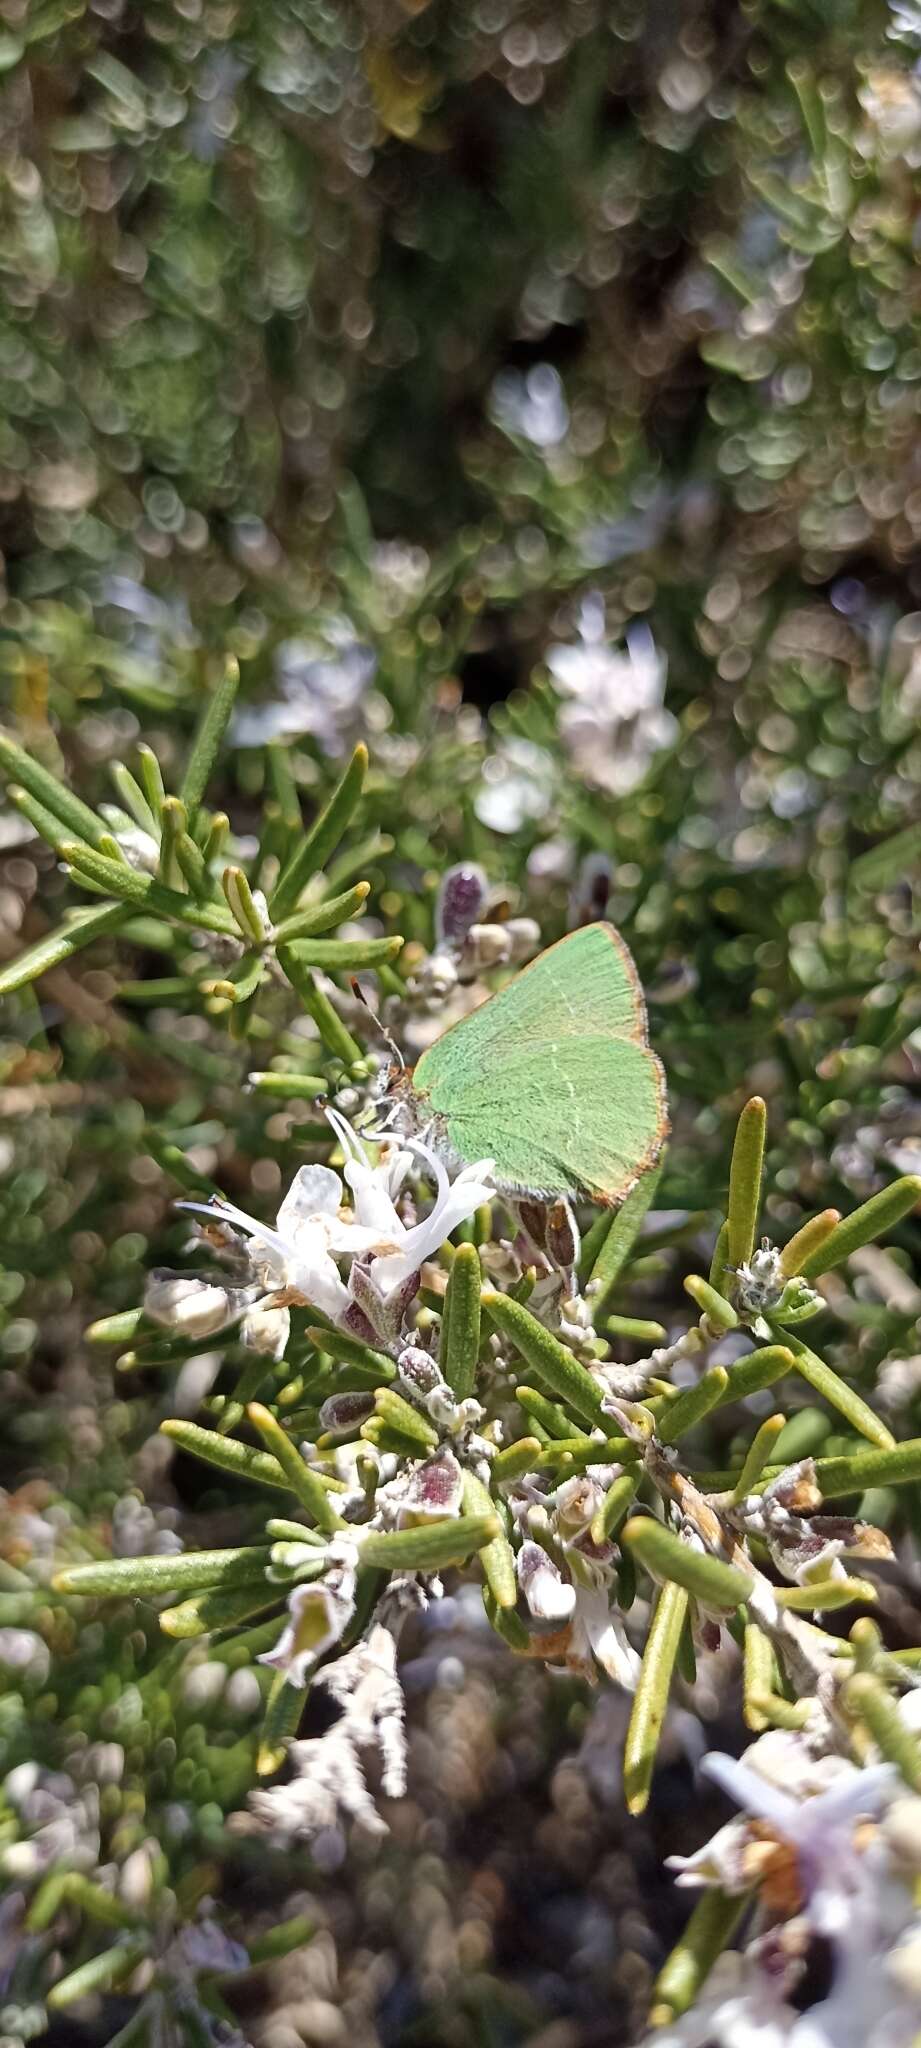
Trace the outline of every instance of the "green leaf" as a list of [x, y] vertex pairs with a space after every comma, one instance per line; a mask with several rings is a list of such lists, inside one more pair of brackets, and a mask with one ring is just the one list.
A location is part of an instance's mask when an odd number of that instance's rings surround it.
[[482, 1550], [503, 1533], [500, 1518], [494, 1512], [486, 1515], [469, 1514], [387, 1532], [371, 1532], [361, 1539], [359, 1548], [360, 1564], [395, 1571], [411, 1570], [437, 1571], [450, 1565], [464, 1562], [472, 1553]]
[[880, 1448], [889, 1450], [896, 1443], [892, 1434], [862, 1398], [832, 1368], [791, 1332], [777, 1327], [776, 1331], [793, 1355], [794, 1367], [813, 1389], [842, 1414], [858, 1433]]
[[137, 757], [142, 787], [147, 804], [152, 815], [157, 819], [160, 814], [160, 808], [166, 794], [162, 775], [157, 757], [149, 745], [143, 741], [137, 748]]
[[761, 1347], [733, 1363], [727, 1370], [728, 1380], [726, 1395], [727, 1402], [745, 1399], [754, 1393], [762, 1391], [792, 1370], [794, 1363], [792, 1351], [784, 1344]]
[[805, 1612], [833, 1610], [857, 1602], [874, 1602], [877, 1597], [875, 1585], [866, 1580], [848, 1577], [806, 1581], [802, 1584], [774, 1587], [774, 1596], [778, 1606], [793, 1612]]
[[715, 1557], [692, 1548], [651, 1516], [634, 1516], [621, 1532], [621, 1544], [631, 1550], [653, 1577], [661, 1581], [672, 1580], [697, 1598], [707, 1607], [733, 1609], [746, 1601], [752, 1592], [754, 1581], [749, 1574]]
[[17, 784], [9, 784], [7, 790], [8, 799], [34, 829], [52, 848], [59, 851], [64, 841], [72, 837], [72, 830], [21, 787]]
[[325, 1098], [330, 1093], [330, 1082], [322, 1076], [274, 1071], [252, 1071], [248, 1076], [249, 1084], [260, 1094], [286, 1099], [316, 1100]]
[[338, 925], [360, 916], [370, 891], [370, 883], [361, 880], [347, 891], [335, 896], [329, 896], [292, 914], [277, 929], [277, 940], [283, 942], [332, 930]]
[[[515, 1398], [533, 1423], [543, 1431], [548, 1439], [568, 1442], [574, 1435], [573, 1423], [560, 1406], [551, 1402], [539, 1390], [520, 1384], [515, 1389]], [[588, 1433], [583, 1432], [584, 1441], [589, 1441]]]
[[839, 1211], [829, 1208], [807, 1221], [786, 1244], [781, 1254], [781, 1270], [785, 1278], [791, 1278], [803, 1272], [811, 1259], [819, 1257], [841, 1220]]
[[503, 1336], [508, 1337], [520, 1354], [554, 1395], [594, 1426], [602, 1421], [603, 1388], [565, 1346], [520, 1304], [491, 1289], [484, 1289], [481, 1296], [482, 1304], [490, 1320]]
[[60, 780], [44, 768], [7, 733], [0, 731], [0, 767], [9, 781], [17, 783], [72, 835], [95, 848], [106, 835], [107, 828], [91, 809]]
[[149, 1942], [145, 1939], [126, 1937], [81, 1965], [51, 1986], [46, 1996], [46, 2003], [51, 2010], [63, 2009], [79, 2000], [115, 1990], [127, 1980], [149, 1952]]
[[664, 1326], [654, 1321], [626, 1316], [608, 1314], [604, 1320], [603, 1333], [607, 1338], [621, 1338], [643, 1345], [659, 1346], [665, 1344], [667, 1333]]
[[291, 1954], [299, 1948], [306, 1947], [317, 1932], [317, 1922], [305, 1914], [299, 1914], [275, 1927], [271, 1927], [256, 1937], [247, 1941], [247, 1949], [250, 1968], [254, 1968]]
[[480, 1345], [482, 1272], [478, 1249], [473, 1245], [461, 1245], [456, 1251], [447, 1280], [442, 1315], [439, 1362], [445, 1379], [458, 1401], [472, 1396], [475, 1388]]
[[693, 2005], [719, 1956], [731, 1941], [749, 1899], [749, 1894], [728, 1893], [716, 1886], [708, 1886], [701, 1895], [682, 1935], [663, 1966], [654, 1986], [654, 2003], [649, 2017], [652, 2027], [665, 2026], [672, 2018], [678, 2018]]
[[238, 1478], [295, 1492], [289, 1477], [276, 1457], [182, 1418], [161, 1421], [160, 1431], [183, 1449]]
[[284, 1672], [278, 1671], [274, 1676], [267, 1700], [256, 1759], [256, 1770], [259, 1777], [271, 1776], [281, 1767], [285, 1760], [289, 1743], [297, 1734], [307, 1697], [308, 1687], [290, 1681]]
[[99, 909], [87, 908], [73, 913], [68, 923], [24, 951], [0, 971], [0, 996], [5, 996], [37, 979], [46, 972], [68, 961], [79, 951], [99, 938], [122, 929], [131, 914], [120, 904], [109, 904]]
[[594, 1464], [627, 1463], [638, 1461], [641, 1453], [637, 1444], [622, 1436], [600, 1440], [595, 1437], [581, 1436], [546, 1444], [533, 1464], [537, 1471], [555, 1471], [569, 1476]]
[[730, 1375], [725, 1367], [715, 1366], [704, 1373], [696, 1385], [678, 1394], [663, 1413], [657, 1425], [657, 1434], [661, 1442], [668, 1445], [676, 1443], [680, 1436], [696, 1426], [711, 1410], [726, 1401]]
[[[479, 1556], [485, 1579], [498, 1609], [513, 1609], [516, 1604], [518, 1591], [514, 1552], [500, 1524], [499, 1533], [479, 1551]], [[463, 1503], [465, 1515], [469, 1517], [490, 1517], [496, 1514], [495, 1505], [488, 1489], [474, 1473], [465, 1471], [463, 1485]]]
[[[330, 973], [341, 972], [350, 973], [391, 961], [399, 955], [404, 943], [402, 936], [395, 935], [385, 938], [326, 940], [321, 938], [291, 941], [284, 949], [286, 959], [296, 967], [313, 967]], [[294, 986], [294, 978], [289, 974]]]
[[271, 1412], [258, 1402], [251, 1402], [247, 1409], [248, 1418], [259, 1433], [270, 1454], [276, 1459], [292, 1490], [318, 1527], [329, 1534], [344, 1525], [319, 1477], [308, 1464]]
[[240, 866], [230, 865], [225, 868], [222, 875], [222, 885], [225, 897], [232, 916], [246, 944], [262, 946], [266, 943], [267, 935], [244, 870]]
[[847, 874], [848, 885], [851, 890], [878, 890], [913, 872], [921, 854], [921, 823], [915, 823], [898, 832], [849, 863]]
[[776, 1449], [777, 1440], [785, 1426], [785, 1417], [781, 1414], [776, 1414], [766, 1419], [757, 1432], [746, 1454], [740, 1474], [733, 1491], [733, 1501], [742, 1501], [753, 1489]]
[[729, 1231], [728, 1221], [724, 1221], [717, 1236], [711, 1261], [708, 1278], [710, 1287], [724, 1297], [728, 1297], [734, 1277], [730, 1271], [728, 1261]]
[[896, 1766], [905, 1782], [915, 1794], [921, 1794], [921, 1746], [901, 1716], [896, 1702], [878, 1678], [868, 1671], [858, 1673], [847, 1682], [843, 1692], [843, 1704], [846, 1711], [864, 1722], [883, 1758]]
[[628, 1811], [635, 1815], [644, 1811], [648, 1801], [657, 1751], [664, 1721], [675, 1663], [688, 1606], [688, 1592], [673, 1581], [661, 1587], [651, 1622], [625, 1740], [623, 1770], [625, 1795]]
[[58, 1592], [90, 1597], [153, 1597], [170, 1592], [193, 1592], [212, 1586], [244, 1583], [260, 1578], [270, 1563], [270, 1550], [262, 1545], [219, 1550], [107, 1560], [64, 1569], [56, 1575], [52, 1583]]
[[88, 1326], [84, 1333], [86, 1340], [95, 1343], [112, 1343], [123, 1344], [130, 1343], [136, 1334], [144, 1313], [143, 1308], [134, 1308], [98, 1320]]
[[769, 1724], [761, 1704], [762, 1699], [772, 1692], [776, 1677], [774, 1650], [769, 1638], [756, 1623], [748, 1621], [744, 1631], [743, 1686], [744, 1718], [747, 1726], [755, 1733], [762, 1732]]
[[320, 814], [283, 870], [270, 902], [270, 913], [275, 924], [292, 910], [311, 875], [323, 869], [341, 840], [361, 797], [368, 757], [365, 745], [359, 744], [340, 782], [326, 807]]
[[86, 881], [110, 895], [120, 897], [127, 903], [142, 907], [148, 912], [157, 911], [163, 916], [182, 925], [215, 931], [231, 936], [238, 936], [237, 926], [229, 911], [220, 906], [201, 904], [130, 868], [127, 864], [114, 861], [90, 848], [67, 842], [59, 849], [78, 881]]
[[159, 816], [159, 853], [157, 863], [157, 876], [166, 888], [175, 888], [178, 880], [176, 854], [179, 837], [187, 828], [187, 813], [185, 807], [177, 797], [167, 795], [161, 804]]
[[541, 1448], [539, 1440], [532, 1436], [526, 1436], [509, 1445], [492, 1460], [490, 1469], [492, 1478], [497, 1485], [514, 1480], [533, 1467]]
[[615, 1536], [635, 1497], [639, 1483], [639, 1473], [622, 1473], [611, 1483], [591, 1524], [591, 1541], [600, 1546]]
[[438, 1442], [438, 1432], [420, 1412], [389, 1386], [376, 1389], [374, 1396], [376, 1412], [385, 1424], [416, 1444], [423, 1454], [435, 1448]]
[[822, 94], [817, 88], [811, 66], [806, 61], [791, 59], [786, 66], [787, 75], [798, 99], [812, 154], [820, 171], [828, 146], [828, 131]]
[[248, 1403], [256, 1398], [262, 1392], [265, 1382], [273, 1372], [274, 1360], [265, 1354], [250, 1352], [221, 1411], [218, 1434], [226, 1437], [235, 1429], [243, 1418]]
[[736, 1131], [730, 1168], [727, 1221], [728, 1225], [728, 1263], [734, 1270], [750, 1259], [754, 1246], [759, 1212], [767, 1120], [766, 1105], [761, 1097], [755, 1096], [747, 1102], [740, 1115]]
[[229, 1669], [250, 1668], [262, 1654], [275, 1646], [279, 1633], [279, 1619], [277, 1615], [223, 1641], [211, 1640], [208, 1645], [208, 1661], [222, 1664]]
[[278, 963], [296, 991], [307, 1012], [312, 1018], [328, 1051], [350, 1067], [363, 1058], [362, 1049], [347, 1028], [328, 997], [317, 985], [309, 968], [299, 961], [291, 947], [279, 942], [277, 951]]
[[162, 1612], [159, 1617], [159, 1625], [162, 1632], [172, 1639], [181, 1640], [196, 1638], [233, 1625], [277, 1604], [282, 1596], [280, 1588], [264, 1581], [238, 1587], [212, 1589], [191, 1597]]
[[482, 1591], [484, 1608], [490, 1625], [508, 1647], [517, 1655], [531, 1655], [533, 1647], [533, 1639], [525, 1624], [513, 1608], [499, 1608], [488, 1585], [484, 1584]]
[[302, 821], [296, 781], [291, 764], [291, 751], [288, 743], [273, 742], [266, 746], [266, 757], [271, 784], [283, 824], [289, 834], [299, 834], [302, 828]]
[[921, 1438], [905, 1440], [889, 1450], [872, 1450], [848, 1456], [817, 1458], [815, 1466], [817, 1484], [824, 1499], [831, 1499], [858, 1493], [871, 1486], [890, 1486], [921, 1481]]
[[311, 1325], [306, 1333], [309, 1340], [317, 1349], [326, 1353], [335, 1361], [349, 1366], [363, 1375], [368, 1386], [373, 1389], [392, 1380], [396, 1374], [396, 1367], [392, 1358], [358, 1338], [336, 1330]]
[[589, 1275], [586, 1291], [592, 1302], [593, 1315], [600, 1315], [633, 1249], [654, 1196], [663, 1169], [664, 1159], [660, 1159], [656, 1166], [642, 1176], [620, 1207], [611, 1217]]
[[181, 831], [176, 841], [175, 854], [180, 873], [190, 892], [197, 897], [207, 897], [211, 889], [212, 879], [207, 871], [205, 859], [200, 849], [187, 831]]
[[806, 1279], [826, 1273], [848, 1258], [853, 1252], [892, 1229], [921, 1202], [921, 1176], [911, 1175], [900, 1178], [876, 1194], [836, 1226], [818, 1247], [801, 1264], [800, 1270]]
[[700, 1276], [692, 1274], [685, 1277], [683, 1283], [684, 1289], [702, 1313], [717, 1330], [725, 1331], [737, 1327], [739, 1319], [733, 1306], [723, 1295]]
[[152, 812], [144, 793], [127, 767], [120, 760], [109, 763], [109, 772], [114, 786], [124, 808], [133, 818], [140, 829], [155, 839], [158, 835], [157, 813]]
[[192, 822], [197, 812], [233, 710], [240, 679], [238, 662], [231, 656], [226, 659], [224, 675], [207, 704], [192, 746], [179, 794]]

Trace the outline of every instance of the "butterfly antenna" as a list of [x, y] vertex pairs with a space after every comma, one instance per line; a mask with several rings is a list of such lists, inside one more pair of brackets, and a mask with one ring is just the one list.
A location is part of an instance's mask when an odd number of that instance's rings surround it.
[[362, 988], [356, 977], [350, 977], [350, 985], [353, 995], [363, 1006], [372, 1020], [379, 1035], [388, 1049], [395, 1064], [401, 1070], [405, 1069], [405, 1061], [399, 1047], [393, 1037], [383, 1024], [380, 1017]]

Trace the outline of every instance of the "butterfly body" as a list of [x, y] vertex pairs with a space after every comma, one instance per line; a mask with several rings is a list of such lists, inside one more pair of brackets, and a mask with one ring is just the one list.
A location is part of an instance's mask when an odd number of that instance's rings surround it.
[[648, 1043], [645, 1008], [635, 966], [623, 940], [609, 923], [598, 923], [581, 928], [545, 951], [501, 990], [445, 1032], [409, 1072], [391, 1072], [386, 1092], [399, 1120], [426, 1134], [451, 1163], [470, 1164], [485, 1157], [495, 1160], [494, 1179], [501, 1192], [547, 1200], [572, 1195], [610, 1206], [619, 1205], [641, 1174], [655, 1162], [668, 1130], [663, 1069]]

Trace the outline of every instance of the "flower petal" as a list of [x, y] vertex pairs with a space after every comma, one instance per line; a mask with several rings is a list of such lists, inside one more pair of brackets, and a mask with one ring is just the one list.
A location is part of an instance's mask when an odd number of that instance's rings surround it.
[[273, 1650], [262, 1654], [258, 1661], [283, 1672], [290, 1682], [303, 1686], [319, 1658], [340, 1639], [354, 1609], [353, 1585], [345, 1574], [341, 1586], [329, 1580], [294, 1587], [288, 1599], [288, 1617], [280, 1637]]
[[300, 1226], [319, 1215], [336, 1216], [342, 1199], [342, 1183], [338, 1174], [328, 1167], [320, 1165], [304, 1165], [298, 1170], [278, 1211], [276, 1226], [279, 1235], [296, 1243]]
[[576, 1608], [576, 1589], [564, 1581], [558, 1568], [539, 1544], [527, 1540], [521, 1545], [516, 1562], [518, 1580], [530, 1611], [535, 1619], [558, 1622], [568, 1620]]

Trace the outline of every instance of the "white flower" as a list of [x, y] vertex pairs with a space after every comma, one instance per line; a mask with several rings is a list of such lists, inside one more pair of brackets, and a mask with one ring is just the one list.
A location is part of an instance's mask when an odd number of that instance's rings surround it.
[[640, 1656], [628, 1640], [623, 1621], [618, 1611], [610, 1607], [607, 1592], [578, 1586], [576, 1590], [576, 1602], [567, 1662], [570, 1669], [577, 1670], [590, 1680], [596, 1677], [595, 1666], [599, 1665], [608, 1677], [628, 1691], [635, 1690], [641, 1666]]
[[349, 1308], [349, 1293], [336, 1265], [335, 1256], [372, 1248], [378, 1241], [378, 1232], [365, 1230], [342, 1207], [342, 1181], [337, 1173], [322, 1165], [301, 1166], [277, 1212], [274, 1228], [223, 1200], [209, 1204], [183, 1203], [186, 1208], [235, 1225], [246, 1237], [250, 1270], [267, 1295], [284, 1293], [315, 1306], [335, 1321]]
[[278, 1360], [284, 1357], [290, 1333], [290, 1317], [287, 1308], [273, 1305], [270, 1297], [255, 1304], [244, 1316], [240, 1333], [241, 1340], [245, 1346], [259, 1354]]
[[369, 558], [377, 606], [386, 623], [392, 623], [414, 607], [424, 593], [431, 569], [430, 557], [423, 548], [399, 540], [394, 541], [372, 543]]
[[643, 779], [655, 753], [672, 742], [677, 732], [676, 722], [663, 706], [667, 666], [646, 623], [634, 623], [626, 632], [626, 652], [616, 650], [607, 642], [603, 601], [595, 593], [584, 600], [580, 614], [578, 643], [551, 645], [546, 656], [547, 667], [567, 701], [560, 711], [560, 730], [574, 764], [587, 780], [618, 795], [629, 793]]
[[[911, 1885], [884, 1828], [872, 1824], [900, 1795], [898, 1773], [888, 1764], [861, 1770], [841, 1757], [811, 1758], [800, 1737], [774, 1732], [754, 1743], [740, 1762], [716, 1753], [704, 1759], [702, 1768], [756, 1820], [730, 1823], [695, 1857], [669, 1859], [685, 1882], [715, 1883], [730, 1890], [747, 1891], [761, 1877], [771, 1876], [768, 1926], [761, 1916], [745, 1954], [720, 1957], [701, 2001], [687, 2016], [654, 2036], [659, 2048], [803, 2048], [909, 2048], [917, 2037], [921, 2014], [913, 1960], [919, 1929]], [[811, 1940], [823, 1941], [832, 1966], [828, 1995], [803, 2005]]]
[[234, 719], [231, 736], [234, 743], [245, 748], [307, 735], [317, 740], [323, 751], [332, 757], [340, 755], [376, 670], [376, 657], [371, 647], [359, 641], [351, 622], [338, 616], [327, 622], [322, 638], [289, 640], [278, 647], [274, 663], [279, 695], [271, 701], [242, 709]]
[[576, 1589], [564, 1581], [559, 1568], [539, 1544], [533, 1541], [526, 1541], [521, 1545], [516, 1562], [518, 1580], [532, 1616], [537, 1620], [558, 1623], [568, 1621], [576, 1607]]
[[[372, 1239], [376, 1236], [381, 1244], [373, 1259], [372, 1275], [375, 1288], [385, 1300], [404, 1286], [428, 1259], [432, 1259], [454, 1230], [493, 1197], [490, 1181], [494, 1161], [486, 1159], [466, 1167], [451, 1181], [433, 1149], [419, 1138], [406, 1138], [399, 1150], [389, 1149], [373, 1168], [356, 1133], [339, 1112], [328, 1109], [327, 1115], [346, 1153], [345, 1178], [353, 1194], [356, 1215]], [[435, 1183], [436, 1200], [428, 1216], [407, 1228], [393, 1204], [412, 1166], [415, 1154]]]
[[[884, 1807], [900, 1781], [889, 1763], [862, 1770], [841, 1757], [812, 1758], [798, 1736], [774, 1731], [750, 1746], [742, 1761], [714, 1751], [702, 1760], [701, 1769], [775, 1837], [795, 1847], [801, 1885], [808, 1896], [821, 1900], [824, 1886], [834, 1895], [860, 1882], [860, 1861], [853, 1847], [855, 1821]], [[669, 1858], [670, 1866], [682, 1872], [678, 1882], [727, 1882], [728, 1871], [724, 1865], [714, 1880], [711, 1844], [691, 1858]], [[747, 1833], [747, 1822], [735, 1824]]]
[[491, 394], [492, 413], [497, 424], [508, 434], [528, 441], [537, 449], [557, 446], [569, 432], [570, 416], [563, 384], [558, 372], [550, 364], [538, 363], [524, 374], [512, 370], [501, 372], [494, 382]]
[[[406, 1298], [415, 1292], [419, 1271], [458, 1226], [490, 1198], [491, 1160], [466, 1167], [452, 1182], [431, 1148], [418, 1138], [381, 1148], [375, 1165], [346, 1118], [331, 1108], [326, 1115], [345, 1154], [344, 1176], [354, 1199], [351, 1207], [343, 1206], [343, 1180], [333, 1169], [318, 1165], [300, 1167], [271, 1227], [223, 1200], [206, 1204], [183, 1202], [182, 1207], [234, 1226], [245, 1237], [249, 1271], [264, 1299], [258, 1303], [252, 1290], [237, 1290], [230, 1308], [231, 1291], [184, 1276], [158, 1274], [153, 1313], [183, 1330], [194, 1320], [196, 1334], [206, 1334], [248, 1308], [242, 1335], [258, 1349], [280, 1358], [288, 1339], [288, 1303], [313, 1305], [338, 1324], [358, 1307], [377, 1329], [391, 1308], [401, 1317]], [[413, 1165], [417, 1156], [437, 1186], [435, 1203], [426, 1218], [407, 1227], [394, 1203]], [[342, 1278], [337, 1260], [353, 1260], [348, 1282]]]
[[477, 819], [491, 830], [503, 833], [515, 833], [525, 822], [542, 818], [550, 808], [554, 782], [554, 766], [550, 755], [545, 749], [526, 739], [510, 738], [487, 759], [483, 766], [481, 783], [473, 801]]
[[326, 1548], [329, 1566], [321, 1581], [295, 1585], [288, 1599], [288, 1617], [279, 1640], [271, 1651], [262, 1654], [258, 1661], [284, 1673], [286, 1680], [301, 1687], [305, 1684], [322, 1655], [339, 1641], [354, 1611], [357, 1562], [356, 1539], [350, 1531], [332, 1538]]
[[147, 1277], [144, 1301], [145, 1313], [151, 1320], [193, 1341], [208, 1337], [227, 1327], [240, 1316], [249, 1298], [249, 1290], [227, 1287], [220, 1283], [166, 1269], [153, 1269]]
[[518, 1579], [533, 1618], [556, 1625], [548, 1649], [548, 1657], [562, 1658], [566, 1668], [594, 1682], [598, 1664], [610, 1678], [628, 1690], [635, 1689], [641, 1660], [628, 1641], [621, 1616], [610, 1608], [606, 1590], [567, 1583], [555, 1563], [536, 1542], [525, 1541], [517, 1556]]

